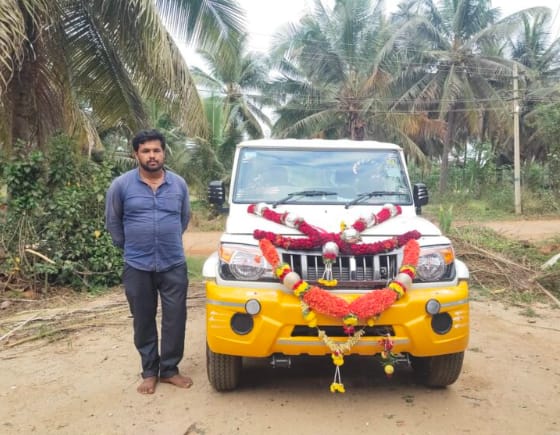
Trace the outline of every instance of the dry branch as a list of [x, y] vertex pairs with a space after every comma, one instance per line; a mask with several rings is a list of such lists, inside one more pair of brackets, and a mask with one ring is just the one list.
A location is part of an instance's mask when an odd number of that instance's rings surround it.
[[488, 288], [501, 288], [507, 283], [509, 290], [520, 293], [530, 291], [535, 289], [544, 294], [554, 302], [560, 308], [560, 300], [547, 289], [538, 282], [544, 275], [540, 270], [530, 268], [523, 264], [513, 261], [506, 257], [479, 247], [462, 238], [458, 238], [453, 241], [459, 255], [468, 264], [471, 275], [471, 279], [479, 285]]
[[5, 334], [1, 337], [0, 338], [0, 342], [12, 335], [13, 333], [22, 328], [27, 324], [35, 319], [36, 316], [35, 316], [26, 320], [20, 324], [16, 327], [12, 329]]
[[[124, 324], [130, 317], [128, 304], [124, 298], [111, 301], [93, 307], [59, 308], [49, 308], [21, 311], [11, 317], [0, 319], [0, 329], [2, 348], [12, 348], [22, 344], [42, 339], [54, 340], [63, 338], [70, 333], [89, 328]], [[192, 294], [188, 295], [189, 307], [199, 306], [203, 302], [205, 297], [204, 292], [193, 290]]]
[[51, 264], [56, 264], [55, 261], [54, 261], [43, 254], [40, 253], [32, 249], [28, 248], [26, 248], [25, 251], [26, 252], [30, 253], [46, 261]]

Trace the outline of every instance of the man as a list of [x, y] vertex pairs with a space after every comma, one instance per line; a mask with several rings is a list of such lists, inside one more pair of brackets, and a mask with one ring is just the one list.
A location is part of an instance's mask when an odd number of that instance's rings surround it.
[[[139, 132], [132, 142], [135, 157], [138, 163], [138, 167], [121, 175], [112, 182], [106, 197], [106, 227], [116, 245], [124, 250], [124, 261], [123, 284], [133, 318], [134, 343], [141, 357], [143, 382], [136, 389], [143, 394], [154, 394], [157, 380], [187, 389], [193, 384], [191, 379], [178, 373], [178, 365], [183, 357], [186, 321], [186, 297], [188, 285], [187, 266], [182, 243], [182, 234], [187, 228], [190, 216], [190, 204], [188, 187], [183, 178], [164, 168], [165, 154], [165, 140], [162, 134], [155, 130]], [[159, 292], [162, 309], [161, 334], [161, 356], [158, 347], [158, 333], [156, 319]]]

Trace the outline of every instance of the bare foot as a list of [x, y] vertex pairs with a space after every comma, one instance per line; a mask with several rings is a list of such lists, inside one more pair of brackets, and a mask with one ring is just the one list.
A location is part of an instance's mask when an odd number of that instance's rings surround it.
[[165, 383], [169, 383], [181, 388], [190, 388], [193, 384], [193, 382], [191, 378], [178, 374], [175, 375], [170, 377], [164, 378], [160, 378], [160, 381]]
[[142, 383], [137, 387], [137, 391], [142, 394], [152, 394], [155, 392], [155, 388], [157, 383], [157, 377], [147, 377], [145, 378], [144, 378]]

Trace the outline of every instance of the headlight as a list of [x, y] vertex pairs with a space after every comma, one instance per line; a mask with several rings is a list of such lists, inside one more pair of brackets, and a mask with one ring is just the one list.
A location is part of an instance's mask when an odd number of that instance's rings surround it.
[[446, 274], [449, 265], [453, 263], [454, 259], [454, 254], [453, 249], [448, 245], [443, 246], [438, 246], [422, 248], [416, 270], [416, 276], [419, 280], [427, 282], [441, 280]]
[[220, 262], [222, 267], [226, 267], [233, 277], [238, 280], [251, 281], [255, 281], [263, 277], [272, 278], [272, 271], [271, 267], [262, 255], [261, 251], [258, 247], [242, 245], [221, 245], [219, 252]]

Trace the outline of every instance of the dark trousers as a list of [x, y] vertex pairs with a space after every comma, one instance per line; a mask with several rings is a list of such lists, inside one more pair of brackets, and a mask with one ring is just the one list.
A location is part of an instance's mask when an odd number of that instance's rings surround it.
[[[186, 312], [186, 299], [188, 284], [187, 265], [183, 264], [164, 272], [148, 272], [136, 269], [125, 264], [123, 276], [123, 284], [133, 318], [134, 344], [141, 357], [143, 378], [155, 376], [170, 377], [178, 373], [178, 365], [183, 356], [187, 313]], [[158, 303], [158, 291], [160, 297], [162, 309], [161, 332], [161, 353], [158, 352], [158, 334], [156, 318]]]

